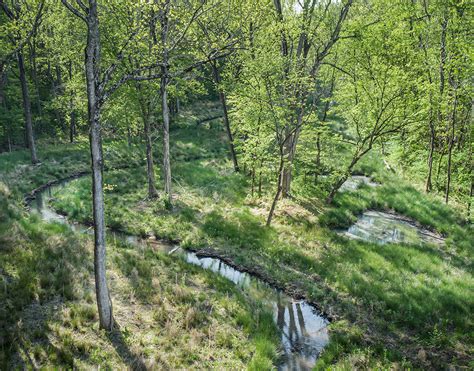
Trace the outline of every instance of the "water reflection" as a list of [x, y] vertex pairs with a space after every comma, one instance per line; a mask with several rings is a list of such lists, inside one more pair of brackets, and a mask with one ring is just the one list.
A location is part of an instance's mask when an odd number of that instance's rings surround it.
[[274, 319], [281, 333], [281, 341], [284, 353], [284, 361], [278, 369], [285, 370], [310, 370], [315, 363], [320, 353], [329, 340], [327, 329], [328, 321], [318, 314], [308, 302], [295, 300], [284, 293], [271, 287], [265, 283], [247, 273], [241, 272], [217, 259], [207, 257], [199, 258], [195, 253], [185, 253], [186, 261], [217, 273], [225, 277], [248, 292], [253, 298], [262, 301], [273, 313]]
[[370, 210], [365, 212], [358, 218], [357, 222], [351, 226], [348, 230], [342, 233], [347, 237], [355, 239], [360, 239], [381, 244], [390, 243], [403, 243], [418, 244], [423, 243], [440, 244], [444, 244], [444, 239], [438, 235], [426, 229], [415, 226], [411, 221], [403, 217], [404, 216], [378, 211]]
[[341, 193], [342, 192], [347, 191], [352, 191], [357, 189], [363, 184], [367, 185], [370, 187], [377, 187], [379, 184], [372, 181], [370, 177], [358, 175], [353, 175], [346, 180], [340, 188]]
[[[132, 246], [151, 246], [167, 253], [173, 253], [181, 255], [187, 262], [215, 272], [228, 279], [241, 288], [254, 300], [261, 302], [273, 313], [274, 320], [280, 330], [282, 347], [284, 353], [282, 362], [279, 366], [279, 370], [310, 370], [314, 365], [318, 356], [329, 340], [327, 328], [328, 321], [317, 313], [314, 307], [305, 301], [295, 300], [279, 290], [273, 288], [264, 282], [255, 277], [237, 270], [218, 259], [207, 257], [198, 257], [195, 253], [185, 251], [172, 245], [153, 240], [148, 240], [118, 232], [108, 231], [108, 237], [118, 239]], [[68, 182], [50, 187], [36, 195], [35, 199], [29, 203], [31, 211], [40, 214], [45, 221], [64, 223], [69, 224], [74, 230], [85, 233], [93, 233], [93, 229], [80, 224], [68, 223], [67, 218], [56, 213], [48, 204], [50, 199], [54, 196], [55, 192], [61, 192]]]
[[[370, 187], [376, 187], [380, 185], [380, 184], [375, 182], [369, 177], [361, 175], [352, 175], [343, 183], [339, 190], [339, 192], [353, 191], [358, 189], [360, 186], [364, 184]], [[326, 181], [329, 181], [330, 179], [328, 175], [321, 175], [318, 177]]]

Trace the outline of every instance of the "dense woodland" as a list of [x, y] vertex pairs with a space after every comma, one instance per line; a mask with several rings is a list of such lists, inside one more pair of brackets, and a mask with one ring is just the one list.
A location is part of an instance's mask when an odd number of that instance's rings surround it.
[[[270, 369], [281, 365], [283, 355], [277, 329], [267, 309], [224, 280], [158, 250], [156, 240], [216, 258], [253, 275], [295, 298], [306, 300], [330, 321], [328, 346], [308, 365], [301, 363], [287, 368], [422, 368], [473, 367], [474, 302], [472, 205], [474, 181], [472, 106], [474, 4], [461, 0], [272, 0], [121, 0], [0, 0], [0, 278], [5, 288], [0, 296], [0, 368], [91, 367], [156, 369], [233, 368]], [[443, 245], [404, 242], [383, 244], [341, 237], [340, 231], [351, 227], [366, 210], [386, 211], [443, 239]], [[47, 186], [77, 177], [49, 199], [48, 206], [72, 222], [92, 227], [94, 238], [28, 212], [30, 201]], [[111, 230], [146, 239], [148, 247], [137, 248], [110, 238]], [[371, 180], [349, 191], [344, 187], [355, 177]]]

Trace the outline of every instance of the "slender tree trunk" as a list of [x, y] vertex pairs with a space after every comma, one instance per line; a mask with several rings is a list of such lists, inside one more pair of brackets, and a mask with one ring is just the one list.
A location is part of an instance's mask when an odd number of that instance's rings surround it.
[[33, 41], [34, 42], [30, 43], [30, 59], [32, 68], [31, 69], [31, 73], [32, 79], [34, 83], [36, 92], [36, 103], [39, 119], [40, 119], [39, 124], [39, 131], [42, 132], [42, 109], [40, 91], [38, 78], [36, 58], [36, 41], [33, 37]]
[[271, 222], [273, 217], [277, 202], [280, 197], [280, 195], [282, 191], [282, 182], [284, 167], [284, 162], [285, 162], [283, 153], [281, 153], [280, 156], [280, 160], [278, 172], [277, 187], [277, 189], [271, 205], [270, 211], [267, 218], [266, 225], [267, 227], [271, 225]]
[[[4, 88], [7, 83], [7, 78], [5, 70], [5, 63], [0, 61], [0, 106], [4, 111], [6, 114], [7, 112], [6, 95], [5, 93]], [[5, 131], [7, 138], [7, 144], [9, 152], [11, 152], [11, 142], [10, 125], [9, 123], [5, 123]]]
[[151, 136], [150, 119], [150, 115], [148, 114], [144, 116], [144, 129], [146, 144], [147, 173], [148, 187], [148, 195], [150, 199], [156, 198], [158, 195], [155, 184], [154, 163], [153, 158], [152, 141]]
[[474, 183], [472, 180], [471, 183], [469, 195], [469, 198], [467, 208], [467, 221], [470, 222], [471, 216], [471, 211], [472, 201], [474, 193]]
[[430, 122], [430, 149], [428, 159], [428, 174], [426, 182], [426, 186], [425, 189], [427, 193], [431, 191], [432, 189], [432, 175], [433, 159], [435, 147], [435, 132], [434, 123], [431, 117]]
[[361, 152], [359, 152], [354, 155], [352, 160], [346, 171], [336, 182], [333, 186], [326, 200], [327, 205], [332, 204], [332, 203], [336, 194], [340, 188], [348, 178], [350, 175], [354, 167], [358, 162], [366, 153], [370, 151], [371, 147], [367, 148], [369, 149], [364, 150]]
[[26, 77], [24, 62], [22, 53], [20, 50], [17, 54], [18, 63], [22, 94], [24, 115], [25, 120], [26, 132], [28, 146], [30, 150], [32, 163], [35, 164], [39, 163], [36, 151], [34, 136], [32, 119], [31, 110], [31, 105]]
[[285, 156], [287, 157], [287, 161], [285, 165], [283, 170], [282, 181], [282, 197], [287, 198], [291, 196], [291, 187], [293, 171], [293, 163], [295, 158], [296, 152], [296, 148], [299, 136], [304, 114], [303, 108], [301, 108], [297, 116], [297, 120], [296, 127], [293, 133], [286, 133], [287, 137], [289, 137], [284, 146], [285, 150]]
[[[51, 84], [51, 90], [52, 94], [55, 99], [60, 95], [61, 83], [58, 79], [61, 76], [58, 76], [58, 71], [56, 66], [55, 69], [55, 73], [56, 77], [53, 75], [51, 63], [49, 61], [47, 71]], [[58, 109], [54, 109], [53, 111], [56, 118], [57, 123], [60, 125], [64, 133], [65, 124], [62, 116], [60, 111]], [[51, 126], [51, 136], [55, 136], [54, 128], [55, 127]]]
[[447, 180], [445, 198], [445, 202], [448, 203], [451, 183], [452, 161], [452, 151], [454, 144], [455, 129], [456, 121], [457, 99], [457, 93], [455, 87], [455, 93], [454, 102], [452, 115], [451, 122], [451, 132], [449, 144], [448, 148], [448, 152], [447, 175]]
[[69, 129], [70, 143], [74, 143], [74, 139], [76, 134], [76, 113], [73, 104], [73, 100], [71, 97], [70, 102], [70, 125]]
[[168, 102], [168, 94], [167, 87], [169, 82], [168, 69], [168, 64], [169, 62], [167, 44], [168, 40], [169, 22], [168, 15], [169, 17], [170, 2], [166, 1], [160, 15], [161, 31], [161, 40], [163, 47], [161, 73], [162, 73], [160, 86], [163, 124], [163, 161], [164, 183], [164, 191], [168, 198], [168, 202], [171, 207], [172, 203], [172, 193], [170, 157], [170, 141], [169, 134], [170, 116]]
[[445, 153], [443, 152], [441, 153], [440, 154], [440, 158], [439, 156], [438, 162], [436, 178], [436, 183], [438, 187], [438, 191], [439, 189], [439, 181], [441, 173], [442, 160], [443, 160]]
[[12, 147], [11, 138], [10, 131], [7, 132], [7, 136], [8, 148], [9, 152], [12, 152]]
[[112, 304], [109, 293], [106, 277], [106, 235], [104, 215], [103, 179], [102, 175], [103, 165], [100, 114], [100, 107], [98, 87], [99, 81], [100, 46], [99, 30], [96, 0], [89, 0], [89, 12], [87, 16], [88, 29], [85, 62], [88, 102], [88, 115], [90, 127], [90, 141], [92, 176], [93, 206], [94, 230], [95, 234], [94, 260], [96, 293], [99, 316], [100, 327], [110, 331], [113, 327], [113, 321]]
[[[74, 143], [74, 138], [76, 135], [76, 114], [74, 104], [74, 99], [72, 91], [69, 102], [70, 127], [70, 143]], [[68, 68], [69, 74], [69, 81], [73, 80], [72, 79], [72, 63], [70, 60]]]
[[[318, 130], [316, 144], [317, 149], [315, 165], [316, 169], [315, 182], [316, 184], [317, 176], [321, 169], [321, 156], [322, 152], [321, 143], [321, 134]], [[325, 123], [326, 121], [330, 106], [330, 102], [329, 99], [326, 99], [325, 105], [324, 106], [323, 115], [321, 119], [321, 123]], [[334, 70], [332, 76], [331, 80], [330, 89], [326, 98], [331, 97], [333, 93], [335, 84], [335, 73]]]
[[168, 103], [167, 100], [167, 86], [168, 82], [167, 73], [167, 67], [162, 67], [163, 76], [161, 79], [161, 88], [162, 108], [163, 130], [163, 160], [164, 182], [164, 191], [168, 198], [168, 201], [171, 206], [172, 201], [171, 178], [170, 153], [169, 125], [170, 124]]
[[252, 169], [251, 175], [252, 173], [251, 182], [251, 194], [252, 198], [254, 196], [255, 180], [255, 166], [253, 166]]
[[[150, 100], [142, 95], [141, 86], [138, 82], [136, 86], [138, 94], [138, 99], [142, 114], [142, 117], [144, 125], [144, 136], [146, 147], [147, 173], [148, 193], [148, 197], [151, 199], [156, 198], [158, 195], [155, 184], [155, 176], [154, 167], [153, 152], [151, 132], [151, 119], [152, 109]], [[128, 135], [129, 147], [131, 142], [130, 137], [130, 129], [128, 126]]]
[[217, 87], [219, 94], [220, 101], [222, 106], [224, 117], [224, 122], [227, 134], [231, 156], [233, 162], [234, 170], [235, 172], [239, 172], [239, 169], [237, 157], [234, 144], [233, 136], [231, 131], [230, 124], [227, 107], [226, 96], [224, 92], [220, 86], [221, 80], [216, 60], [211, 64], [215, 83]]
[[332, 204], [332, 203], [336, 194], [340, 188], [348, 178], [348, 173], [339, 178], [337, 181], [333, 186], [326, 200], [327, 205]]

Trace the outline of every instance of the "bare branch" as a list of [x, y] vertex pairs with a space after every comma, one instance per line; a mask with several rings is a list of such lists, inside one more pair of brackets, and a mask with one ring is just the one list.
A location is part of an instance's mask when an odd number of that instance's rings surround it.
[[142, 73], [153, 69], [161, 66], [161, 63], [157, 63], [149, 66], [139, 68], [132, 71], [124, 75], [118, 80], [110, 86], [110, 88], [102, 92], [100, 100], [102, 104], [109, 97], [120, 87], [124, 84], [129, 81], [147, 81], [156, 79], [161, 78], [162, 74], [161, 72], [152, 74], [144, 75]]
[[[4, 64], [5, 63], [11, 58], [17, 54], [22, 48], [23, 50], [24, 45], [28, 43], [32, 36], [35, 34], [38, 27], [41, 22], [41, 18], [44, 7], [44, 1], [41, 1], [38, 6], [38, 7], [32, 28], [29, 32], [25, 39], [21, 41], [17, 47], [13, 51], [8, 54], [1, 60], [0, 59], [0, 64]], [[2, 0], [0, 0], [0, 4], [6, 13], [5, 9], [9, 10]], [[3, 8], [4, 4], [6, 8]]]
[[80, 11], [75, 8], [66, 0], [61, 0], [64, 6], [72, 13], [76, 16], [81, 19], [86, 23], [87, 23], [87, 20], [85, 15], [80, 13]]
[[207, 11], [213, 7], [207, 9], [200, 12], [200, 11], [203, 7], [204, 3], [203, 1], [196, 9], [193, 13], [191, 18], [183, 31], [183, 33], [178, 37], [169, 50], [170, 51], [172, 51], [178, 46], [181, 41], [186, 35], [190, 27], [194, 21], [195, 20], [200, 16]]
[[76, 0], [76, 2], [81, 9], [87, 14], [89, 11], [89, 10], [81, 0]]
[[102, 80], [99, 85], [99, 94], [104, 91], [105, 88], [110, 79], [117, 68], [119, 64], [123, 59], [125, 50], [138, 33], [141, 28], [140, 26], [136, 26], [138, 27], [131, 33], [126, 41], [117, 55], [116, 59], [105, 71]]
[[341, 32], [342, 25], [349, 11], [349, 9], [353, 2], [353, 0], [348, 0], [346, 4], [342, 8], [338, 20], [334, 29], [328, 41], [324, 47], [323, 52], [319, 53], [316, 59], [318, 65], [324, 58], [325, 58], [331, 48], [336, 42], [339, 38], [340, 30]]

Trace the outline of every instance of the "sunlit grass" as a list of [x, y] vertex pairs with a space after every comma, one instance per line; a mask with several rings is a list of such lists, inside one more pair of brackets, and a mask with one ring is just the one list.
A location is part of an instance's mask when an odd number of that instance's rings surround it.
[[250, 302], [240, 290], [224, 278], [148, 248], [134, 248], [108, 241], [108, 274], [114, 309], [115, 322], [119, 326], [111, 335], [99, 330], [94, 290], [92, 241], [88, 237], [75, 234], [64, 225], [43, 223], [37, 216], [24, 217], [8, 195], [7, 188], [2, 185], [0, 196], [0, 230], [10, 232], [0, 234], [2, 245], [0, 252], [0, 276], [2, 281], [0, 317], [1, 341], [0, 366], [5, 369], [21, 367], [24, 362], [47, 368], [90, 368], [99, 366], [114, 369], [141, 367], [174, 369], [195, 368], [240, 369], [249, 364], [272, 366], [277, 360], [277, 341], [276, 330], [271, 317], [258, 303]]
[[[145, 165], [141, 163], [130, 168], [105, 172], [106, 194], [106, 218], [108, 226], [134, 234], [181, 241], [182, 246], [191, 248], [212, 247], [248, 267], [255, 267], [282, 286], [301, 293], [338, 319], [331, 324], [331, 341], [318, 364], [321, 369], [329, 366], [343, 368], [425, 367], [444, 368], [449, 364], [467, 366], [474, 342], [474, 325], [470, 313], [474, 312], [472, 264], [473, 232], [456, 211], [385, 171], [376, 155], [358, 165], [356, 172], [370, 176], [382, 185], [376, 188], [362, 187], [358, 190], [337, 195], [331, 208], [323, 203], [327, 185], [323, 181], [309, 185], [302, 175], [295, 178], [295, 199], [280, 201], [272, 228], [263, 226], [273, 186], [265, 184], [263, 197], [248, 197], [249, 185], [244, 175], [232, 173], [225, 144], [221, 139], [222, 128], [190, 125], [182, 124], [172, 132], [174, 205], [171, 211], [162, 199], [147, 200]], [[200, 315], [201, 299], [193, 297], [188, 287], [194, 283], [179, 265], [170, 270], [181, 279], [162, 275], [168, 264], [178, 264], [162, 256], [125, 249], [111, 254], [110, 263], [115, 276], [115, 288], [130, 301], [145, 302], [157, 300], [157, 306], [151, 316], [172, 334], [180, 333], [179, 327], [184, 326], [191, 332], [211, 325]], [[348, 227], [366, 209], [389, 209], [407, 216], [446, 236], [446, 246], [383, 245], [347, 240], [332, 230]], [[73, 219], [86, 222], [91, 221], [90, 177], [70, 182], [67, 188], [54, 196], [53, 206]], [[275, 357], [275, 348], [243, 309], [235, 313], [234, 325], [242, 328], [247, 336], [253, 333], [254, 356], [242, 362], [254, 369], [267, 368]], [[212, 289], [216, 296], [232, 288], [227, 283], [198, 271], [206, 290]], [[231, 349], [236, 358], [239, 353], [235, 338], [222, 334], [213, 339], [218, 349]], [[171, 360], [153, 364], [159, 368], [182, 359], [187, 366], [197, 359], [203, 362], [202, 353], [179, 353]], [[36, 171], [17, 182], [22, 190], [45, 179]], [[172, 307], [163, 306], [154, 293], [159, 288], [162, 296], [174, 296]], [[104, 356], [94, 346], [80, 345], [98, 361]], [[170, 324], [168, 309], [179, 307], [180, 317]], [[157, 188], [161, 190], [160, 170], [156, 166]], [[67, 330], [64, 336], [68, 345], [72, 335]], [[41, 235], [43, 231], [31, 228], [31, 233]], [[60, 177], [59, 170], [55, 170], [49, 176]], [[217, 301], [227, 308], [224, 297]], [[18, 155], [17, 164], [25, 160]], [[207, 294], [202, 288], [203, 302]], [[51, 169], [57, 169], [52, 159]], [[158, 343], [170, 352], [164, 343]]]

